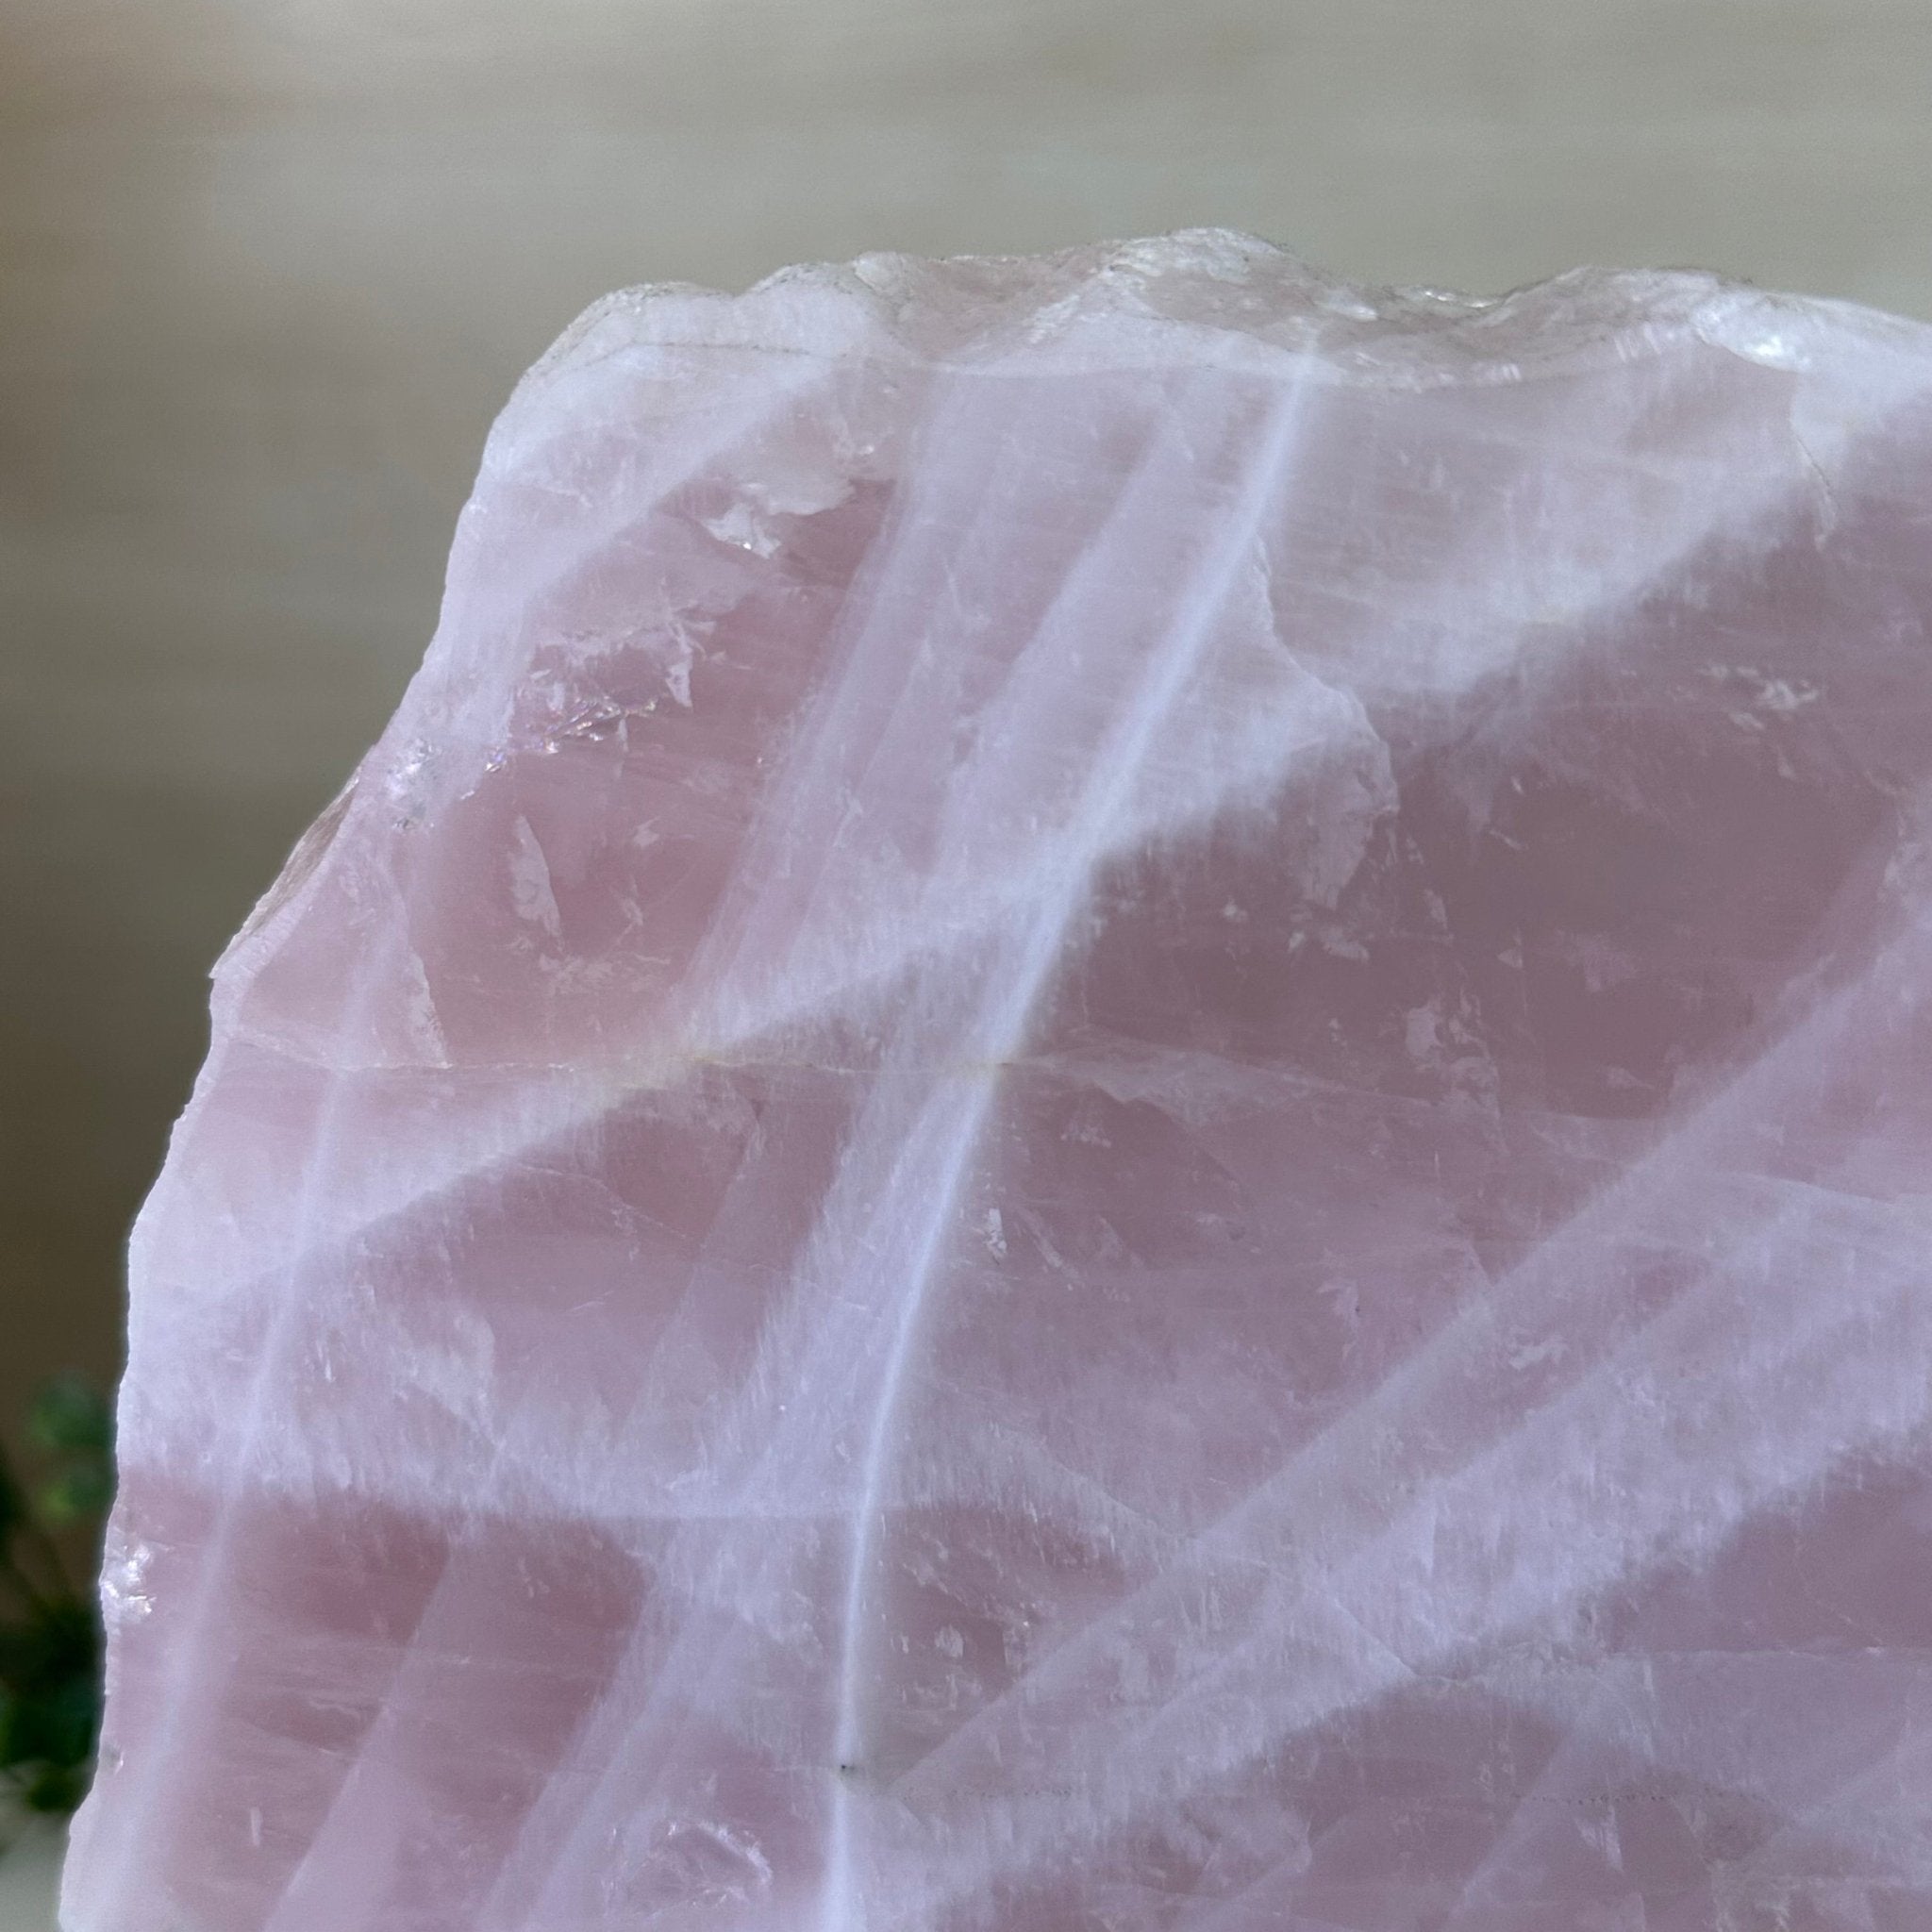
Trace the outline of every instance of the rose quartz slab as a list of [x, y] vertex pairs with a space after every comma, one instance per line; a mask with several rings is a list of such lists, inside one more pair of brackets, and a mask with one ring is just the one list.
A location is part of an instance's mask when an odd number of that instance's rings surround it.
[[104, 1754], [66, 1881], [69, 1932], [1927, 1932], [1932, 1895], [1932, 328], [1684, 275], [1580, 273], [1494, 301], [1345, 288], [1244, 237], [1200, 233], [1027, 260], [868, 258], [785, 274], [741, 296], [652, 288], [595, 307], [525, 379], [490, 437], [428, 657], [393, 722], [217, 969], [210, 1058], [136, 1233], [122, 1491], [105, 1578], [112, 1674]]

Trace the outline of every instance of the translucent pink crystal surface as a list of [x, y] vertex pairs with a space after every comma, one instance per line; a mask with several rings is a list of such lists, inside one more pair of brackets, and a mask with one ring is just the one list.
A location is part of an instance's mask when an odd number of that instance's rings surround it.
[[1932, 329], [1690, 275], [1581, 273], [1496, 302], [1347, 290], [1242, 237], [1202, 233], [1027, 261], [872, 259], [783, 275], [742, 296], [651, 289], [597, 307], [525, 382], [493, 432], [456, 540], [441, 626], [394, 723], [219, 967], [210, 1060], [136, 1235], [123, 1490], [106, 1578], [113, 1657], [107, 1745], [67, 1879], [69, 1932], [1927, 1932], [1932, 1893]]

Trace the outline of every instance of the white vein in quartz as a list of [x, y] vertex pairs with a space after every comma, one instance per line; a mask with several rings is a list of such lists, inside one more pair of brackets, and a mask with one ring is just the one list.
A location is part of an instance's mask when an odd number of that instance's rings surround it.
[[[1066, 1855], [1139, 1807], [1179, 1801], [1189, 1787], [1143, 1783], [1147, 1764], [1186, 1764], [1194, 1782], [1250, 1759], [1483, 1639], [1543, 1625], [1549, 1612], [1672, 1555], [1709, 1551], [1773, 1498], [1799, 1491], [1844, 1457], [1923, 1435], [1932, 1412], [1932, 1301], [1924, 1293], [1925, 1224], [1897, 1224], [1877, 1206], [1724, 1174], [1724, 1143], [1827, 1062], [1857, 1023], [1932, 970], [1932, 928], [1912, 926], [1861, 985], [1840, 994], [1782, 1037], [1740, 1079], [1428, 1341], [1361, 1403], [1166, 1565], [1156, 1583], [1027, 1673], [1013, 1703], [1056, 1715], [1056, 1760], [1085, 1797], [1077, 1816], [1002, 1804], [975, 1832], [944, 1897], [967, 1893], [1003, 1868]], [[1454, 1408], [1474, 1376], [1510, 1376], [1500, 1337], [1589, 1335], [1604, 1284], [1591, 1249], [1615, 1229], [1691, 1241], [1698, 1227], [1723, 1224], [1724, 1183], [1743, 1192], [1741, 1222], [1755, 1232], [1703, 1280], [1628, 1338], [1614, 1338], [1578, 1383], [1516, 1420], [1502, 1439], [1456, 1452]], [[1053, 1694], [1111, 1648], [1182, 1616], [1180, 1605], [1255, 1571], [1257, 1549], [1293, 1553], [1235, 1631], [1222, 1627], [1150, 1727], [1058, 1716]], [[1518, 1523], [1531, 1550], [1568, 1553], [1524, 1599], [1497, 1590], [1494, 1576], [1442, 1574], [1427, 1552], [1435, 1522], [1491, 1518], [1504, 1540]], [[1413, 1499], [1378, 1533], [1364, 1540], [1350, 1522], [1350, 1471], [1367, 1468]], [[911, 1805], [1014, 1707], [986, 1707], [900, 1783]], [[1708, 1376], [1706, 1426], [1674, 1441], [1655, 1425], [1687, 1358]], [[1782, 1302], [1754, 1291], [1782, 1277], [1793, 1287]]]

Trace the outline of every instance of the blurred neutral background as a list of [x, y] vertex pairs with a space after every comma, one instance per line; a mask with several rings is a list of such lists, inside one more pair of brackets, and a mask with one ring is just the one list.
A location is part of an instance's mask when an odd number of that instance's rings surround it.
[[[1932, 316], [1932, 0], [0, 0], [0, 1417], [50, 1367], [114, 1369], [123, 1237], [202, 1053], [205, 969], [391, 707], [430, 630], [447, 538], [490, 416], [517, 374], [593, 295], [644, 278], [741, 284], [791, 260], [882, 248], [1008, 252], [1211, 222], [1253, 229], [1357, 277], [1497, 291], [1582, 261], [1703, 266]], [[45, 1926], [45, 1857], [0, 1864], [0, 1925]]]

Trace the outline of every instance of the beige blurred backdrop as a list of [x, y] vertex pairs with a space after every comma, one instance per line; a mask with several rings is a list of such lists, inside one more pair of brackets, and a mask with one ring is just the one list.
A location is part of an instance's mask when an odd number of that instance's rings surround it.
[[122, 1239], [202, 1051], [205, 970], [391, 707], [431, 628], [446, 540], [491, 413], [517, 374], [584, 303], [612, 285], [668, 276], [738, 285], [791, 260], [879, 248], [1010, 252], [1206, 222], [1249, 227], [1358, 277], [1498, 290], [1581, 261], [1698, 264], [1932, 316], [1932, 0], [0, 0], [0, 1415], [39, 1372], [70, 1361], [106, 1374], [116, 1361]]

